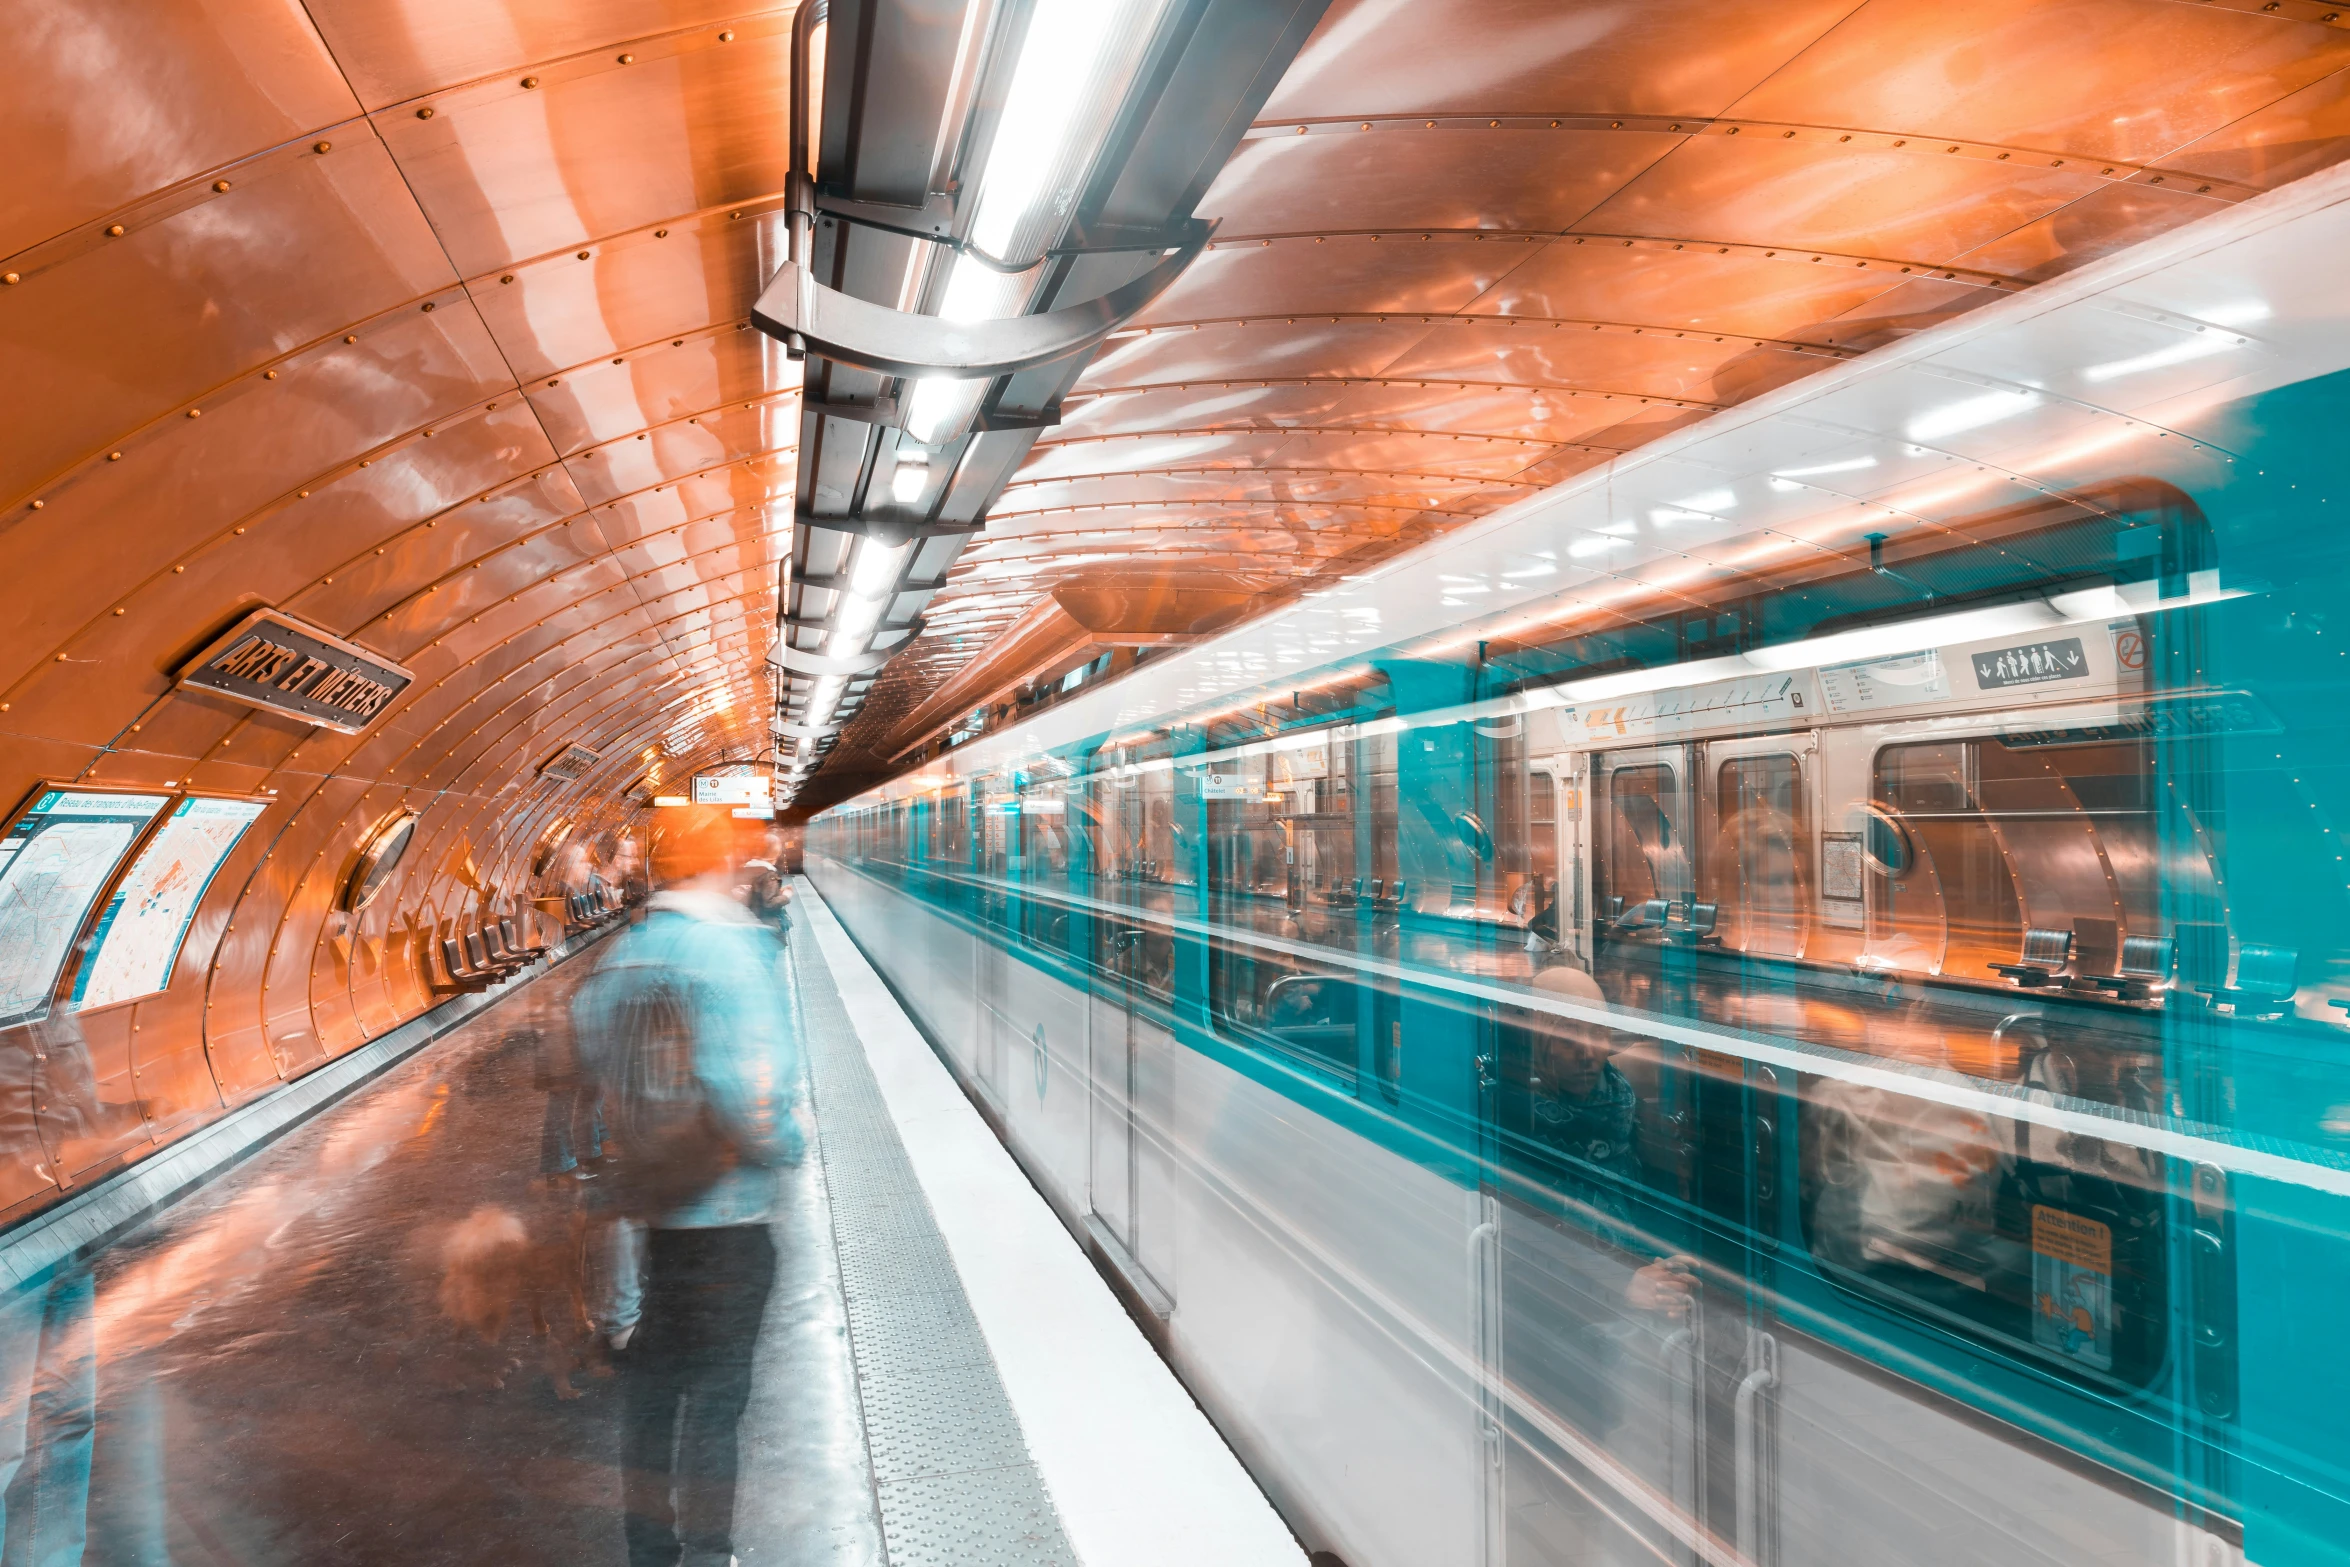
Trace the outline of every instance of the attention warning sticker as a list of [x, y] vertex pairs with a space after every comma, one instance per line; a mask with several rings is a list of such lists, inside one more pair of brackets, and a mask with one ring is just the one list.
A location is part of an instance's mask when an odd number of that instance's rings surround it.
[[2111, 1229], [2104, 1223], [2052, 1207], [2033, 1205], [2034, 1343], [2101, 1371], [2112, 1368], [2113, 1291]]

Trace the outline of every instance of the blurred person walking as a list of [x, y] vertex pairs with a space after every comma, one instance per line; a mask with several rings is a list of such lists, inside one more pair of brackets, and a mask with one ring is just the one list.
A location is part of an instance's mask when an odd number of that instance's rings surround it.
[[776, 944], [732, 890], [739, 884], [734, 822], [723, 807], [663, 810], [648, 856], [655, 891], [644, 923], [623, 933], [573, 1002], [583, 1077], [602, 1097], [607, 1123], [605, 1206], [618, 1222], [644, 1226], [642, 1304], [624, 1362], [623, 1501], [631, 1567], [721, 1567], [731, 1561], [739, 1418], [748, 1400], [756, 1339], [776, 1267], [768, 1226], [776, 1201], [776, 1168], [800, 1158], [800, 1136], [791, 1114], [800, 1073], [796, 1028], [776, 979]]

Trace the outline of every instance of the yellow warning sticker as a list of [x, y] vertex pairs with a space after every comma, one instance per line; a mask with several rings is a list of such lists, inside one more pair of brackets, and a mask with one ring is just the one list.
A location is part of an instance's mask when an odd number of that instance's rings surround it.
[[2032, 1247], [2035, 1252], [2083, 1268], [2110, 1275], [2112, 1268], [2111, 1230], [2105, 1223], [2042, 1205], [2032, 1206]]
[[2034, 1342], [2069, 1359], [2105, 1371], [2113, 1366], [2114, 1299], [2112, 1271], [2112, 1233], [2103, 1222], [2047, 1206], [2033, 1205]]

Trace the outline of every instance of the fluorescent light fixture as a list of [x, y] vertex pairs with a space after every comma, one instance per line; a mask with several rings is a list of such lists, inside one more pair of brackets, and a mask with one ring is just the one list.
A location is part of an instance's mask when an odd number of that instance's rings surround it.
[[688, 807], [692, 803], [689, 797], [676, 795], [658, 795], [652, 798], [652, 806], [659, 808]]
[[1673, 503], [1677, 509], [1700, 514], [1714, 514], [1734, 509], [1737, 504], [1737, 496], [1733, 490], [1724, 488], [1707, 492]]
[[891, 480], [891, 499], [901, 504], [912, 503], [921, 496], [929, 478], [928, 461], [926, 454], [916, 452], [899, 454]]
[[1921, 414], [1906, 427], [1906, 434], [1911, 441], [1925, 443], [1984, 427], [2028, 411], [2040, 405], [2042, 399], [2037, 393], [2019, 390], [2000, 390], [1986, 393], [1945, 405]]
[[851, 576], [849, 592], [861, 598], [879, 598], [895, 585], [900, 568], [909, 550], [909, 545], [881, 545], [868, 538], [862, 546]]
[[[1120, 53], [1135, 59], [1156, 29], [1165, 0], [1038, 0], [1032, 9], [1003, 110], [976, 183], [978, 204], [968, 236], [977, 249], [1001, 261], [1021, 260], [1009, 254], [1033, 214], [1065, 212], [1067, 200], [1086, 171], [1092, 149], [1078, 147], [1080, 132], [1113, 109], [1126, 72], [1111, 69]], [[965, 256], [955, 262], [938, 314], [948, 320], [993, 319], [1018, 309], [1029, 291], [1027, 278], [1009, 278]], [[968, 414], [984, 383], [935, 377], [917, 381], [907, 401], [906, 429], [917, 439], [929, 445]]]

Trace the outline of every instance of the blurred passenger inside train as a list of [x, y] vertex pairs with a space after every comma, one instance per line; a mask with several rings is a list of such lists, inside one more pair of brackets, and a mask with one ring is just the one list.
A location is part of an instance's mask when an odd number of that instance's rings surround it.
[[[1535, 1045], [1529, 1095], [1531, 1135], [1562, 1156], [1570, 1173], [1561, 1193], [1606, 1220], [1602, 1231], [1619, 1245], [1638, 1251], [1629, 1197], [1641, 1181], [1641, 1103], [1633, 1084], [1613, 1059], [1633, 1042], [1607, 1024], [1553, 1012], [1536, 1012], [1532, 1023]], [[1687, 1258], [1673, 1257], [1636, 1267], [1626, 1293], [1628, 1305], [1679, 1320], [1687, 1314], [1695, 1278]], [[1534, 977], [1535, 990], [1579, 1008], [1604, 1009], [1608, 1004], [1600, 985], [1588, 972], [1572, 963], [1553, 963]]]
[[[2029, 1266], [2014, 1238], [2001, 1236], [1997, 1212], [2000, 1190], [2013, 1168], [2012, 1126], [1972, 1109], [1869, 1083], [1822, 1078], [1811, 1091], [1814, 1133], [1805, 1148], [1815, 1250], [1823, 1259], [1858, 1271], [1911, 1270], [1980, 1292], [1994, 1274]], [[1922, 979], [1932, 959], [1913, 939], [1897, 936], [1875, 943], [1855, 966], [1858, 997], [1870, 1012], [1872, 1037], [1897, 1042], [1898, 1053], [1916, 1065], [1982, 1073], [1988, 1061], [1954, 1059], [1954, 1050], [1980, 1036], [1954, 1036], [1932, 1019]], [[2021, 1013], [2002, 1022], [1993, 1038], [2040, 1038], [2038, 1018]]]
[[661, 812], [647, 866], [656, 884], [644, 923], [622, 934], [572, 1003], [583, 1076], [602, 1097], [608, 1128], [605, 1170], [597, 1189], [612, 1220], [644, 1226], [641, 1313], [627, 1342], [622, 1450], [625, 1527], [631, 1567], [720, 1567], [731, 1559], [738, 1421], [747, 1402], [757, 1336], [776, 1267], [768, 1226], [777, 1202], [777, 1169], [800, 1158], [801, 1140], [792, 1112], [801, 1070], [796, 1028], [778, 983], [774, 942], [735, 893], [742, 867], [735, 822], [724, 807], [681, 807]]

